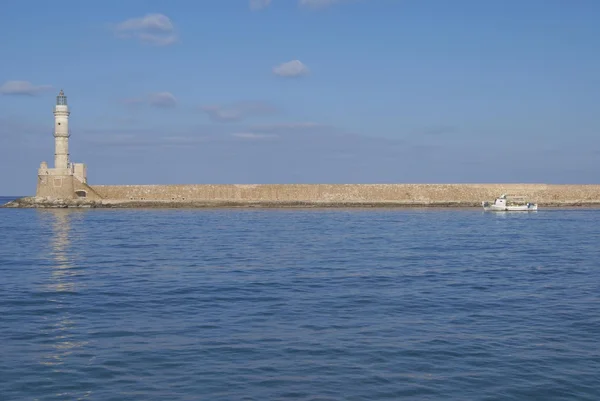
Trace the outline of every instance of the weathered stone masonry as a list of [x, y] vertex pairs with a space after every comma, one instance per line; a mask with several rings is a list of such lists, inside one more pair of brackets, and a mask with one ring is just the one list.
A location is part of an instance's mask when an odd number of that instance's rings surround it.
[[56, 99], [56, 104], [54, 108], [55, 123], [54, 126], [55, 150], [54, 161], [54, 168], [49, 168], [46, 162], [42, 162], [38, 170], [38, 177], [36, 195], [38, 197], [53, 199], [65, 199], [86, 198], [89, 192], [93, 192], [87, 184], [87, 176], [86, 165], [79, 163], [71, 163], [69, 159], [69, 139], [71, 134], [69, 128], [69, 119], [70, 113], [67, 102], [67, 98], [62, 89]]
[[154, 185], [92, 186], [93, 190], [105, 201], [134, 202], [147, 202], [154, 201], [176, 203], [210, 202], [219, 203], [272, 203], [341, 204], [361, 204], [436, 205], [479, 206], [483, 200], [493, 200], [502, 193], [519, 194], [543, 205], [600, 205], [600, 185], [557, 185], [535, 184], [336, 184], [292, 184], [266, 185]]
[[28, 198], [16, 203], [17, 207], [52, 207], [57, 204], [61, 206], [124, 207], [166, 206], [171, 207], [238, 206], [441, 206], [480, 206], [483, 200], [493, 200], [502, 193], [523, 195], [543, 206], [600, 206], [600, 185], [493, 184], [337, 184], [221, 185], [124, 185], [120, 186], [100, 185], [88, 186], [86, 165], [79, 163], [71, 163], [69, 159], [69, 119], [70, 113], [65, 95], [61, 89], [54, 108], [55, 124], [54, 130], [55, 146], [54, 168], [49, 168], [46, 162], [42, 162], [38, 171], [36, 198]]

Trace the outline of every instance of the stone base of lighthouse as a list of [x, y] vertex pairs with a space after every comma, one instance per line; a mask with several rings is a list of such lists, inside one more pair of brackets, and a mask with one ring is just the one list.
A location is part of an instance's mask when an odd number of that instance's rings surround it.
[[97, 200], [102, 199], [87, 183], [87, 174], [85, 164], [79, 163], [69, 164], [67, 169], [53, 168], [48, 168], [47, 163], [42, 162], [38, 171], [38, 175], [36, 197], [53, 200], [62, 199], [82, 199]]

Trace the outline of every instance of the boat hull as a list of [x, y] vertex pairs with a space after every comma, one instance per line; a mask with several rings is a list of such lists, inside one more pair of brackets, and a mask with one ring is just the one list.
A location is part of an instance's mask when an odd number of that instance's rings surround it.
[[518, 212], [518, 211], [522, 212], [537, 211], [537, 205], [531, 205], [507, 206], [485, 205], [483, 207], [484, 211], [514, 211]]

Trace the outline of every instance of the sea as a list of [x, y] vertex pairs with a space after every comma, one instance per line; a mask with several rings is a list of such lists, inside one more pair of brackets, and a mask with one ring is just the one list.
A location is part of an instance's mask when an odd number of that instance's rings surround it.
[[544, 210], [526, 213], [486, 213], [477, 209], [138, 209], [134, 210], [0, 209], [0, 400], [401, 400], [600, 400], [600, 209]]

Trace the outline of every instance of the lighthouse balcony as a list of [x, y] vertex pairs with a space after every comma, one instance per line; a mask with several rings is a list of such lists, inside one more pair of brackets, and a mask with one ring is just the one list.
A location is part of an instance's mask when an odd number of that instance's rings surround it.
[[71, 136], [71, 131], [70, 129], [66, 131], [62, 131], [55, 130], [53, 134], [54, 137], [65, 137], [67, 138]]

